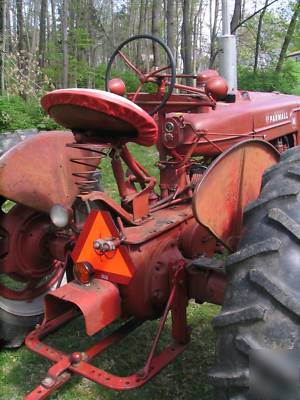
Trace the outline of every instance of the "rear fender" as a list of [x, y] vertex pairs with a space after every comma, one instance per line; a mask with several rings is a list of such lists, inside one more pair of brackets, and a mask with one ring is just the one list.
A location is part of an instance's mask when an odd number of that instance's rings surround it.
[[232, 147], [220, 155], [211, 165], [208, 169], [203, 178], [198, 184], [194, 192], [193, 199], [193, 213], [198, 222], [204, 226], [220, 241], [229, 249], [233, 251], [236, 247], [240, 239], [243, 220], [243, 213], [247, 205], [252, 201], [256, 200], [260, 192], [262, 177], [265, 170], [275, 164], [279, 161], [279, 153], [272, 145], [265, 141], [252, 139], [247, 141], [242, 142]]
[[[49, 132], [42, 132], [35, 136], [31, 137], [12, 148], [0, 158], [0, 195], [11, 200], [37, 210], [48, 213], [54, 204], [60, 204], [66, 208], [70, 208], [78, 194], [78, 190], [73, 173], [86, 170], [86, 167], [75, 164], [70, 161], [71, 158], [79, 158], [83, 155], [89, 155], [86, 150], [82, 150], [66, 147], [67, 144], [75, 142], [72, 132], [58, 131], [51, 131]], [[100, 161], [100, 159], [93, 161], [96, 166]]]

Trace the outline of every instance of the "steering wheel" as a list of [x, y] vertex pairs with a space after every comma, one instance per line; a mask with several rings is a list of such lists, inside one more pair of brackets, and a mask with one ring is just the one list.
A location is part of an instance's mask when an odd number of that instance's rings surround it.
[[[134, 103], [144, 84], [149, 82], [157, 84], [161, 88], [168, 86], [164, 94], [160, 103], [154, 109], [149, 112], [150, 116], [156, 113], [166, 104], [172, 93], [176, 80], [176, 66], [174, 58], [168, 46], [164, 44], [161, 40], [149, 34], [139, 34], [141, 35], [136, 35], [129, 38], [120, 44], [113, 53], [108, 63], [105, 75], [105, 90], [109, 92], [109, 81], [111, 77], [111, 69], [114, 61], [117, 56], [121, 57], [122, 61], [136, 74], [139, 79], [140, 83], [131, 100], [132, 100]], [[121, 51], [127, 44], [133, 41], [139, 40], [142, 39], [148, 39], [156, 43], [162, 47], [168, 58], [168, 64], [157, 69], [146, 73], [141, 72]], [[165, 81], [163, 76], [159, 75], [162, 72], [167, 70], [170, 69], [170, 81]]]

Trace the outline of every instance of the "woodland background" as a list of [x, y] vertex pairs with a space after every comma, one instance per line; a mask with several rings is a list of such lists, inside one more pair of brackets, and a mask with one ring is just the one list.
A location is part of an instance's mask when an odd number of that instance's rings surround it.
[[[115, 47], [131, 35], [142, 33], [151, 33], [165, 41], [171, 49], [176, 59], [178, 70], [187, 73], [197, 73], [201, 68], [218, 68], [218, 45], [217, 38], [221, 33], [221, 0], [53, 0], [0, 0], [0, 131], [31, 127], [42, 129], [50, 129], [54, 124], [43, 114], [38, 104], [38, 99], [46, 91], [62, 87], [80, 87], [103, 88], [106, 64]], [[288, 93], [300, 94], [300, 62], [286, 55], [300, 49], [300, 0], [229, 0], [232, 9], [231, 32], [237, 36], [238, 50], [239, 88], [269, 91], [276, 90]], [[130, 71], [121, 68], [113, 73], [123, 78], [129, 91], [133, 89], [135, 80]], [[141, 42], [130, 56], [138, 64], [143, 57], [147, 57], [147, 45]]]

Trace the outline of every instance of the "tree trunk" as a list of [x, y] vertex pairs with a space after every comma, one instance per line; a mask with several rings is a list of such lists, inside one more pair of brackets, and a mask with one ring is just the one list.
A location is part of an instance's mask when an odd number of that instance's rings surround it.
[[297, 3], [296, 3], [294, 12], [292, 17], [287, 31], [284, 40], [279, 57], [275, 70], [277, 72], [281, 72], [282, 70], [283, 65], [284, 61], [287, 51], [289, 45], [295, 30], [295, 29], [300, 12], [300, 1], [298, 0], [297, 1]]
[[176, 38], [175, 23], [175, 0], [168, 0], [167, 3], [167, 44], [171, 51], [174, 57], [174, 59], [176, 58], [175, 49]]
[[[145, 23], [144, 19], [144, 15], [146, 6], [146, 0], [141, 0], [139, 10], [139, 19], [138, 30], [138, 34], [142, 34], [143, 26], [144, 22]], [[136, 64], [139, 68], [142, 64], [141, 56], [142, 52], [142, 48], [141, 43], [143, 43], [139, 40], [137, 43], [136, 62]]]
[[261, 13], [259, 17], [257, 32], [256, 40], [255, 53], [254, 64], [253, 68], [253, 72], [256, 73], [258, 66], [258, 62], [260, 46], [261, 38], [261, 34], [263, 19], [267, 8], [268, 2], [270, 0], [265, 0], [265, 7]]
[[39, 10], [40, 2], [39, 0], [35, 0], [32, 5], [33, 11], [33, 23], [32, 21], [33, 28], [31, 45], [29, 49], [28, 61], [28, 65], [31, 65], [35, 56], [37, 48], [38, 39], [39, 31], [38, 26]]
[[[46, 49], [50, 48], [49, 47], [49, 42], [51, 37], [52, 25], [50, 19], [51, 18], [50, 15], [49, 10], [47, 5], [46, 10], [46, 42]], [[45, 1], [48, 3], [48, 0]]]
[[[188, 74], [192, 74], [192, 42], [191, 29], [190, 18], [191, 0], [183, 0], [183, 9], [182, 32], [182, 47], [183, 69], [183, 73]], [[192, 86], [193, 84], [193, 78], [186, 78], [186, 84]]]
[[23, 52], [24, 48], [24, 27], [23, 8], [23, 0], [16, 0], [17, 21], [17, 26], [18, 46], [18, 50], [21, 54]]
[[214, 64], [217, 52], [216, 51], [216, 45], [217, 27], [219, 11], [219, 0], [216, 0], [215, 3], [214, 17], [212, 21], [211, 35], [210, 54], [210, 60], [209, 67], [212, 68]]
[[[232, 34], [234, 34], [238, 28], [242, 26], [248, 21], [265, 9], [265, 6], [262, 6], [264, 7], [258, 9], [254, 12], [243, 19], [237, 24], [232, 32]], [[268, 3], [267, 7], [269, 7], [273, 4], [279, 0], [273, 0], [269, 3]], [[244, 16], [245, 10], [245, 3], [243, 3], [243, 9], [242, 13]]]
[[[159, 32], [160, 22], [161, 5], [161, 1], [159, 0], [153, 0], [152, 7], [152, 35], [159, 38], [160, 36]], [[159, 46], [153, 42], [153, 53], [154, 57], [153, 62], [154, 67], [158, 67], [160, 64]]]
[[76, 33], [80, 27], [80, 21], [81, 5], [79, 2], [75, 3], [76, 2], [70, 2], [69, 6], [68, 15], [68, 28], [70, 32], [68, 35], [68, 57], [72, 57], [75, 62], [73, 63], [72, 68], [68, 70], [68, 85], [72, 87], [77, 87], [78, 81], [78, 71], [77, 71], [80, 53], [80, 47], [78, 44]]
[[42, 69], [45, 65], [45, 58], [46, 38], [46, 18], [47, 4], [47, 0], [41, 0], [40, 20], [40, 24], [39, 45], [39, 65]]
[[180, 64], [180, 69], [182, 69], [180, 56], [181, 50], [181, 41], [182, 37], [181, 33], [182, 29], [178, 28], [180, 27], [180, 11], [182, 8], [180, 2], [180, 0], [176, 0], [176, 13], [175, 11], [176, 17], [176, 45], [175, 49], [176, 57], [176, 65], [179, 66]]
[[197, 53], [198, 49], [201, 45], [198, 47], [198, 43], [201, 43], [201, 34], [199, 30], [199, 26], [200, 24], [198, 23], [200, 16], [202, 12], [203, 4], [203, 0], [201, 0], [199, 3], [198, 9], [193, 18], [193, 58], [192, 56], [193, 62], [193, 71], [197, 73]]
[[0, 67], [0, 73], [1, 91], [1, 95], [3, 95], [5, 91], [5, 52], [6, 44], [5, 46], [6, 28], [6, 0], [0, 0], [0, 37], [1, 41], [0, 46], [1, 50]]
[[6, 50], [9, 52], [13, 51], [12, 50], [12, 39], [11, 30], [10, 11], [10, 1], [8, 0], [6, 0]]
[[110, 0], [111, 14], [111, 43], [114, 51], [115, 47], [115, 26], [114, 9], [114, 1], [112, 0]]
[[67, 88], [68, 86], [68, 76], [69, 64], [68, 33], [68, 23], [69, 5], [68, 0], [62, 0], [62, 24], [63, 46], [63, 88]]
[[241, 20], [242, 10], [242, 0], [235, 0], [234, 8], [234, 12], [232, 17], [230, 25], [231, 33], [233, 34], [235, 31], [237, 26]]
[[56, 9], [55, 0], [51, 0], [51, 13], [52, 31], [52, 39], [55, 43], [56, 41]]

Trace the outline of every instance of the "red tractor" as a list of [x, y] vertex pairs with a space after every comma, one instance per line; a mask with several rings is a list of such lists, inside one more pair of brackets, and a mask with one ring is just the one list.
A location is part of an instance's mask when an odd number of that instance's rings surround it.
[[[250, 390], [249, 363], [251, 352], [260, 349], [299, 351], [300, 294], [299, 290], [300, 224], [299, 204], [300, 154], [298, 150], [300, 119], [300, 98], [278, 93], [258, 93], [239, 90], [228, 94], [227, 82], [214, 71], [208, 70], [196, 76], [177, 75], [171, 51], [160, 40], [149, 35], [138, 35], [122, 43], [113, 54], [106, 71], [106, 91], [83, 89], [61, 89], [47, 94], [41, 99], [44, 110], [67, 131], [40, 133], [15, 146], [0, 158], [1, 204], [8, 199], [16, 203], [10, 211], [1, 213], [0, 270], [3, 278], [0, 287], [1, 341], [5, 347], [16, 347], [25, 339], [26, 347], [54, 363], [41, 385], [25, 398], [32, 400], [45, 398], [76, 374], [111, 389], [122, 390], [137, 388], [148, 381], [185, 349], [191, 333], [185, 317], [189, 299], [223, 305], [221, 314], [214, 319], [213, 324], [218, 333], [216, 365], [210, 372], [210, 379], [217, 389], [217, 399], [246, 399]], [[94, 357], [138, 327], [144, 320], [161, 319], [143, 368], [129, 376], [121, 377], [95, 367], [90, 362]], [[78, 315], [84, 315], [86, 335], [94, 335], [116, 320], [123, 320], [117, 329], [83, 352], [64, 353], [42, 342], [42, 338]], [[130, 62], [124, 50], [128, 43], [146, 38], [161, 46], [168, 60], [165, 66], [143, 73]], [[159, 155], [156, 165], [160, 176], [159, 182], [133, 157], [127, 145], [130, 141], [146, 147], [156, 145]], [[117, 56], [138, 75], [140, 85], [136, 92], [125, 95], [125, 84], [119, 79], [110, 79], [111, 68]], [[119, 204], [99, 188], [99, 165], [103, 157], [109, 157], [120, 196]], [[172, 319], [172, 340], [169, 347], [157, 354], [157, 344], [170, 311]], [[142, 86], [149, 82], [157, 86], [157, 93], [142, 93]], [[176, 78], [196, 79], [195, 87], [176, 83]], [[225, 263], [214, 257], [215, 252], [231, 253]]]

